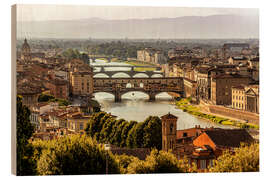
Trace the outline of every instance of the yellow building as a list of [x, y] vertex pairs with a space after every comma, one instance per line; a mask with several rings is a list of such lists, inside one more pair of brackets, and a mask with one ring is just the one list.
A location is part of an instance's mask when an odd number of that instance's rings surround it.
[[67, 126], [68, 130], [72, 131], [76, 133], [84, 133], [84, 129], [85, 129], [90, 118], [90, 116], [86, 116], [84, 115], [80, 112], [74, 112], [76, 113], [68, 114], [67, 119]]
[[73, 95], [87, 95], [92, 96], [93, 92], [93, 75], [91, 71], [86, 71], [82, 72], [70, 72], [70, 77], [71, 91]]
[[246, 109], [245, 94], [245, 87], [240, 85], [238, 86], [236, 86], [232, 87], [232, 108], [237, 109], [244, 110]]
[[259, 86], [257, 85], [246, 85], [248, 86], [238, 85], [240, 86], [236, 86], [232, 87], [232, 108], [242, 110], [251, 112], [255, 113], [259, 113]]

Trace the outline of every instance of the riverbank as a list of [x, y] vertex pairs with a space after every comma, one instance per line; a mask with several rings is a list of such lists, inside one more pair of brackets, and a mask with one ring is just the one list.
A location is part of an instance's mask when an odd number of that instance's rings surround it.
[[193, 105], [190, 103], [191, 99], [192, 98], [182, 98], [181, 100], [175, 101], [175, 105], [184, 112], [186, 112], [197, 117], [203, 118], [219, 124], [225, 125], [236, 126], [234, 127], [253, 129], [259, 129], [259, 126], [251, 123], [248, 123], [242, 122], [228, 118], [226, 118], [214, 115], [208, 114], [201, 112], [200, 107], [198, 106]]

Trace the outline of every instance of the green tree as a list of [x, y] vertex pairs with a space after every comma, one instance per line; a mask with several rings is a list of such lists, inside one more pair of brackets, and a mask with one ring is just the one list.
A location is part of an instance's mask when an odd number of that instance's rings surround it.
[[143, 147], [144, 143], [143, 145], [144, 129], [146, 123], [145, 121], [143, 122], [138, 123], [135, 127], [133, 136], [134, 140], [133, 139], [134, 143], [134, 147], [136, 148], [140, 148]]
[[102, 128], [103, 124], [102, 119], [106, 114], [106, 112], [98, 112], [100, 113], [95, 113], [92, 115], [91, 116], [89, 122], [88, 121], [87, 126], [85, 130], [87, 135], [90, 135], [88, 136], [94, 137], [95, 133], [100, 132]]
[[119, 146], [120, 142], [119, 137], [121, 135], [122, 127], [123, 125], [121, 124], [127, 122], [123, 119], [120, 119], [119, 121], [118, 119], [114, 125], [113, 124], [112, 131], [109, 138], [110, 138], [110, 143], [115, 145]]
[[127, 141], [129, 133], [129, 131], [138, 123], [135, 121], [131, 121], [129, 122], [123, 127], [121, 135], [121, 142], [120, 146], [122, 147], [126, 147], [127, 145]]
[[111, 134], [113, 131], [113, 127], [116, 122], [117, 124], [117, 120], [114, 118], [112, 117], [108, 119], [107, 120], [104, 124], [100, 133], [100, 138], [98, 138], [102, 141], [100, 142], [107, 143], [112, 143]]
[[156, 116], [149, 116], [146, 121], [144, 121], [148, 123], [144, 126], [143, 146], [144, 147], [149, 148], [153, 148], [153, 147], [159, 150], [163, 149], [162, 148], [162, 123], [160, 118]]
[[126, 142], [126, 144], [128, 148], [132, 148], [136, 147], [135, 137], [135, 133], [137, 131], [138, 133], [137, 128], [137, 127], [139, 123], [135, 124], [134, 124], [132, 128], [128, 131]]
[[159, 151], [155, 149], [154, 148], [149, 156], [147, 156], [146, 160], [135, 160], [131, 162], [128, 166], [127, 171], [127, 173], [133, 174], [144, 173], [181, 173], [188, 172], [188, 166], [184, 165], [184, 162], [182, 161], [177, 160], [177, 159], [171, 152]]
[[[107, 152], [101, 145], [87, 136], [74, 135], [72, 136], [68, 136], [55, 140], [44, 142], [47, 145], [42, 144], [43, 148], [39, 159], [37, 163], [37, 170], [40, 175], [72, 175], [95, 174], [106, 174], [106, 158], [108, 158], [108, 170], [109, 174], [115, 174], [120, 172], [117, 162], [112, 154]], [[34, 145], [35, 147], [41, 145]]]
[[18, 96], [17, 97], [17, 107], [16, 105], [17, 110], [16, 129], [16, 145], [17, 165], [17, 175], [33, 175], [34, 171], [33, 172], [34, 164], [31, 159], [32, 149], [28, 142], [29, 139], [32, 135], [34, 131], [34, 127], [33, 126], [30, 122], [30, 116], [31, 112], [30, 111], [27, 107], [22, 104], [22, 98]]
[[249, 145], [242, 144], [241, 147], [235, 149], [234, 152], [226, 151], [215, 161], [214, 162], [214, 166], [208, 171], [213, 172], [255, 172], [259, 171], [259, 146], [258, 142], [253, 144]]
[[139, 160], [138, 158], [133, 156], [129, 156], [124, 154], [125, 155], [116, 155], [115, 157], [119, 165], [120, 169], [120, 173], [123, 174], [127, 174], [127, 168], [131, 162], [132, 163], [133, 161], [137, 161]]
[[41, 94], [38, 98], [38, 102], [47, 102], [53, 99], [55, 99], [55, 97], [51, 95], [43, 94]]

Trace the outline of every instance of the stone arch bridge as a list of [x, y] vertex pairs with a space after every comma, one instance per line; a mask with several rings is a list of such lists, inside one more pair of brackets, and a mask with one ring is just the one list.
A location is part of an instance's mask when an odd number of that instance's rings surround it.
[[[97, 66], [93, 66], [94, 68], [98, 67], [101, 69], [98, 71], [94, 71], [93, 73], [94, 76], [98, 74], [104, 74], [108, 76], [110, 78], [112, 78], [112, 76], [118, 73], [124, 73], [128, 75], [129, 77], [133, 77], [137, 74], [145, 74], [149, 77], [153, 77], [152, 76], [157, 74], [163, 76], [164, 76], [164, 72], [152, 71], [135, 71], [135, 68], [154, 68], [156, 70], [160, 70], [160, 68], [159, 67], [151, 66], [133, 66], [117, 65], [101, 66], [95, 65]], [[121, 68], [125, 67], [126, 68], [130, 68], [130, 70], [124, 70], [106, 71], [105, 68], [107, 67], [114, 67]]]
[[126, 93], [129, 92], [136, 91], [143, 92], [149, 95], [149, 99], [150, 101], [154, 101], [157, 94], [161, 93], [162, 92], [172, 92], [177, 93], [181, 96], [184, 96], [184, 87], [183, 78], [179, 77], [166, 77], [158, 78], [154, 77], [156, 78], [94, 78], [94, 93], [102, 92], [106, 92], [114, 95], [115, 99], [115, 102], [121, 102], [121, 96]]
[[94, 63], [96, 60], [97, 59], [106, 59], [108, 63], [112, 61], [110, 60], [115, 57], [108, 56], [104, 56], [94, 55], [89, 55], [89, 57]]

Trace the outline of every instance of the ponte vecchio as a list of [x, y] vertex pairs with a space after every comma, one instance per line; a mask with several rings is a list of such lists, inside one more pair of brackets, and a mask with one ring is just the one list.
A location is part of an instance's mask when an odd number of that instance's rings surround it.
[[137, 91], [142, 92], [148, 94], [149, 98], [150, 101], [154, 101], [157, 94], [164, 92], [172, 92], [177, 93], [181, 96], [185, 95], [184, 94], [184, 89], [183, 78], [177, 77], [154, 77], [150, 78], [94, 78], [94, 93], [102, 92], [106, 92], [114, 95], [115, 99], [115, 102], [121, 102], [121, 96], [126, 93], [133, 91]]

